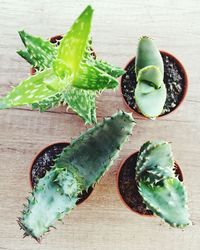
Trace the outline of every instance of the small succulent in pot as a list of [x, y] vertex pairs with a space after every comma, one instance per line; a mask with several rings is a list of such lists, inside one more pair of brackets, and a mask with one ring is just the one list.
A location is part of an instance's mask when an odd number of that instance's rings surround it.
[[69, 30], [60, 41], [59, 44], [53, 44], [49, 41], [30, 35], [23, 31], [19, 32], [21, 38], [27, 50], [21, 50], [17, 52], [21, 56], [35, 68], [36, 74], [23, 81], [9, 92], [6, 97], [0, 99], [0, 109], [4, 109], [24, 105], [32, 105], [32, 108], [44, 111], [50, 108], [58, 106], [62, 103], [67, 104], [71, 108], [88, 124], [96, 123], [96, 98], [97, 94], [106, 89], [115, 89], [118, 85], [116, 78], [122, 75], [125, 71], [116, 67], [94, 57], [91, 48], [91, 40], [90, 35], [93, 12], [92, 6], [88, 6], [77, 19]]
[[180, 105], [186, 94], [188, 82], [186, 73], [181, 63], [175, 57], [168, 53], [163, 51], [159, 51], [154, 42], [151, 38], [144, 36], [139, 40], [136, 57], [132, 59], [125, 69], [127, 72], [122, 76], [121, 85], [122, 94], [126, 103], [130, 108], [148, 118], [155, 119], [156, 117], [165, 115], [173, 111]]
[[137, 83], [134, 95], [135, 95], [136, 104], [143, 115], [149, 118], [154, 119], [161, 114], [166, 100], [166, 89], [165, 85], [163, 81], [164, 77], [164, 70], [163, 61], [160, 53], [153, 41], [153, 40], [147, 37], [142, 37], [139, 42], [138, 47], [135, 65], [135, 69], [137, 78]]
[[65, 215], [70, 213], [72, 209], [76, 207], [77, 202], [82, 192], [94, 186], [111, 166], [114, 160], [117, 156], [122, 146], [127, 140], [133, 129], [135, 122], [131, 115], [122, 111], [120, 111], [111, 117], [98, 124], [84, 133], [78, 138], [72, 141], [70, 145], [65, 148], [57, 158], [54, 165], [36, 184], [28, 200], [28, 204], [24, 208], [21, 217], [18, 222], [21, 227], [25, 232], [25, 236], [29, 235], [39, 241], [44, 233], [48, 232], [51, 227], [53, 227], [57, 220], [62, 220]]
[[[144, 143], [139, 152], [134, 166], [133, 165], [135, 175], [133, 181], [137, 186], [137, 190], [135, 190], [135, 194], [139, 193], [146, 207], [147, 214], [155, 214], [159, 216], [166, 222], [172, 225], [170, 226], [183, 228], [190, 224], [189, 214], [187, 204], [187, 196], [185, 188], [181, 179], [182, 179], [181, 172], [176, 170], [172, 152], [171, 146], [168, 142], [164, 141], [149, 141]], [[119, 179], [118, 181], [119, 189], [123, 189], [122, 188], [123, 183], [119, 185]]]

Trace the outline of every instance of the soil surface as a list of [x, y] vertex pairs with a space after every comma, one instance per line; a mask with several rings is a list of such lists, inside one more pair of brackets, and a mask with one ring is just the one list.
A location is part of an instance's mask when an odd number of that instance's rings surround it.
[[[40, 178], [44, 177], [47, 171], [49, 171], [54, 164], [54, 162], [57, 156], [61, 153], [63, 149], [69, 145], [68, 143], [58, 143], [51, 145], [46, 148], [43, 150], [41, 152], [37, 157], [33, 163], [31, 171], [31, 183], [33, 187], [35, 186]], [[93, 190], [93, 189], [91, 186], [88, 191], [89, 192], [84, 191], [79, 197], [79, 199], [77, 203], [78, 204], [82, 203], [85, 199], [87, 199]]]
[[[163, 111], [161, 115], [164, 115], [169, 113], [173, 111], [178, 105], [182, 99], [184, 94], [185, 87], [185, 83], [184, 74], [182, 69], [178, 62], [172, 57], [169, 55], [162, 52], [161, 53], [164, 64], [164, 82], [166, 86], [167, 92], [167, 96]], [[123, 97], [128, 105], [137, 112], [140, 113], [136, 104], [134, 96], [134, 92], [136, 87], [137, 81], [136, 83], [135, 64], [135, 57], [127, 66], [125, 70], [127, 71], [122, 77], [122, 83], [121, 85]]]
[[[137, 161], [137, 157], [138, 153], [134, 153], [136, 154], [131, 155], [125, 162], [120, 171], [119, 176], [118, 183], [119, 191], [125, 203], [134, 211], [143, 215], [153, 215], [152, 211], [147, 209], [146, 205], [143, 203], [143, 199], [141, 195], [139, 194], [137, 184], [135, 180], [135, 166]], [[183, 179], [182, 173], [178, 165], [175, 162], [175, 172], [181, 182]]]

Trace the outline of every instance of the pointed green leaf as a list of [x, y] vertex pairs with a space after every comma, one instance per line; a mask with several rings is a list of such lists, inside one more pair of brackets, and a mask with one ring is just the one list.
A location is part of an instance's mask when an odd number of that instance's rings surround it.
[[69, 107], [73, 109], [85, 122], [89, 124], [96, 123], [96, 93], [95, 91], [87, 90], [80, 89], [75, 87], [69, 86], [66, 91], [63, 95], [64, 102], [68, 103]]
[[85, 50], [86, 52], [86, 47], [88, 43], [90, 31], [91, 29], [91, 24], [93, 12], [92, 6], [88, 6], [82, 13], [74, 23], [68, 32], [63, 38], [60, 43], [60, 45], [58, 49], [58, 54], [56, 59], [54, 63], [54, 69], [57, 74], [62, 78], [63, 78], [69, 74], [72, 74], [73, 77], [76, 73], [79, 67], [84, 55]]
[[117, 67], [101, 60], [95, 60], [95, 67], [96, 67], [101, 70], [106, 72], [108, 74], [112, 76], [113, 77], [117, 78], [124, 74], [125, 72], [124, 70], [119, 67]]
[[[51, 69], [47, 69], [42, 72], [30, 77], [26, 80], [22, 81], [19, 85], [12, 89], [5, 98], [1, 99], [0, 102], [5, 104], [7, 108], [17, 106], [28, 104], [36, 103], [58, 93], [58, 89], [62, 89], [63, 87], [63, 83], [55, 76], [53, 71]], [[56, 89], [54, 88], [49, 87], [52, 86], [56, 86]]]
[[48, 109], [53, 108], [59, 106], [62, 101], [63, 103], [62, 93], [58, 93], [48, 98], [41, 101], [42, 102], [34, 103], [32, 105], [32, 109], [37, 109], [41, 112], [47, 111]]
[[184, 227], [190, 224], [189, 215], [186, 204], [186, 195], [184, 187], [182, 183], [178, 179], [174, 178], [165, 179], [162, 185], [152, 185], [143, 181], [140, 181], [139, 186], [139, 191], [143, 198], [147, 206], [156, 214], [162, 218], [168, 223], [172, 226], [177, 227]]
[[78, 88], [94, 90], [113, 89], [117, 87], [118, 85], [118, 81], [113, 77], [109, 75], [101, 70], [97, 68], [93, 65], [89, 65], [84, 63], [82, 63], [80, 68], [76, 75], [75, 79], [73, 80], [72, 85]]
[[19, 31], [19, 34], [27, 50], [27, 53], [19, 51], [18, 54], [20, 55], [32, 65], [32, 66], [38, 68], [36, 69], [42, 70], [47, 67], [50, 67], [52, 64], [52, 62], [55, 57], [57, 53], [57, 49], [56, 46], [49, 41], [43, 39], [39, 37], [33, 36], [29, 34], [24, 31]]
[[33, 57], [31, 57], [29, 53], [27, 52], [29, 51], [24, 50], [26, 51], [20, 50], [16, 52], [18, 53], [16, 54], [18, 54], [27, 61], [27, 62], [33, 66], [37, 65], [36, 64], [36, 62]]

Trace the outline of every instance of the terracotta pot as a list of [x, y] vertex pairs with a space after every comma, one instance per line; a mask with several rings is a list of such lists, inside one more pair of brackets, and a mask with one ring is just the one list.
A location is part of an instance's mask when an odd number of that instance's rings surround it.
[[[34, 158], [31, 165], [30, 170], [29, 176], [30, 180], [30, 184], [33, 190], [35, 183], [33, 169], [34, 171], [34, 166], [38, 159], [40, 157], [49, 149], [56, 145], [58, 145], [63, 146], [60, 148], [68, 147], [66, 146], [70, 145], [70, 144], [66, 142], [57, 142], [59, 143], [54, 143], [49, 145], [45, 147], [40, 151], [39, 152]], [[84, 202], [86, 201], [93, 191], [93, 189], [91, 186], [88, 191], [89, 192], [84, 191], [80, 197], [80, 198], [77, 203], [77, 205], [79, 205]], [[42, 172], [42, 176], [39, 176], [39, 178], [41, 178], [45, 175], [46, 171], [48, 171], [50, 169], [48, 165], [45, 170], [45, 172]], [[55, 158], [54, 156], [53, 158]]]
[[[173, 110], [172, 110], [168, 113], [158, 116], [157, 119], [159, 119], [167, 116], [172, 113], [173, 113], [180, 107], [184, 100], [186, 96], [188, 89], [188, 77], [184, 67], [180, 61], [173, 55], [165, 51], [160, 51], [161, 54], [169, 57], [174, 61], [180, 70], [184, 78], [184, 84], [183, 93], [181, 98], [179, 102]], [[143, 114], [139, 112], [139, 110], [131, 108], [126, 101], [123, 95], [123, 93], [122, 89], [124, 76], [121, 77], [120, 88], [122, 97], [126, 107], [132, 112], [138, 115], [142, 118], [145, 119], [150, 119], [146, 117]], [[126, 64], [125, 70], [135, 61], [135, 57], [131, 59], [127, 65]]]
[[[150, 217], [154, 216], [152, 212], [149, 210], [148, 209], [149, 213], [148, 214], [142, 213], [135, 208], [134, 209], [130, 207], [128, 203], [125, 201], [123, 196], [120, 191], [119, 182], [120, 174], [122, 170], [123, 166], [124, 167], [128, 160], [132, 159], [136, 161], [139, 151], [137, 151], [130, 155], [124, 160], [122, 162], [119, 168], [116, 176], [117, 190], [119, 196], [123, 204], [131, 211], [142, 216], [149, 217]], [[141, 204], [138, 204], [137, 208], [138, 207], [145, 207], [145, 206], [142, 201], [144, 200], [142, 198], [138, 191], [136, 181], [135, 183], [134, 176], [133, 177], [133, 186], [135, 190], [134, 195], [137, 199], [135, 200], [138, 200], [138, 197], [141, 201]], [[181, 182], [182, 180], [183, 182], [183, 175], [181, 170], [177, 162], [175, 162], [175, 170], [176, 174]], [[134, 166], [132, 166], [133, 170], [134, 172]]]

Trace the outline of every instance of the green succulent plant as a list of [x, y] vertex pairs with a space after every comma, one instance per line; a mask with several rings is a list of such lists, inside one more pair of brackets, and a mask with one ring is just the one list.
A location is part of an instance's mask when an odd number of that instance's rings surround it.
[[67, 104], [71, 108], [88, 124], [96, 123], [96, 97], [99, 92], [105, 89], [115, 89], [118, 85], [116, 78], [123, 74], [124, 70], [97, 59], [92, 55], [90, 34], [93, 11], [92, 7], [88, 6], [76, 20], [59, 44], [53, 44], [49, 41], [43, 39], [39, 37], [32, 36], [24, 31], [20, 31], [19, 34], [26, 48], [27, 49], [16, 52], [36, 69], [36, 74], [23, 81], [9, 92], [4, 98], [0, 99], [0, 109], [4, 109], [24, 105], [32, 105], [32, 109], [38, 109], [44, 111], [56, 106], [58, 106], [62, 103]]
[[61, 154], [57, 158], [55, 164], [49, 172], [42, 178], [38, 182], [32, 193], [28, 199], [28, 203], [24, 208], [22, 215], [18, 222], [21, 227], [25, 232], [25, 236], [29, 235], [39, 241], [42, 235], [48, 231], [54, 225], [57, 220], [62, 220], [65, 214], [69, 214], [76, 205], [78, 199], [78, 195], [92, 186], [94, 186], [111, 166], [114, 160], [117, 156], [122, 146], [126, 141], [128, 137], [132, 132], [133, 127], [135, 124], [134, 120], [130, 114], [120, 111], [110, 118], [106, 118], [103, 122], [88, 130], [78, 138], [72, 141], [70, 145], [63, 150]]
[[142, 37], [139, 42], [137, 52], [135, 64], [135, 70], [137, 78], [137, 83], [134, 95], [135, 95], [135, 100], [138, 107], [141, 113], [145, 116], [149, 118], [154, 119], [162, 113], [163, 109], [166, 99], [166, 89], [165, 85], [163, 81], [164, 75], [164, 70], [163, 61], [160, 53], [153, 41], [153, 40], [148, 37]]
[[162, 141], [154, 141], [152, 142], [148, 141], [142, 146], [138, 155], [136, 166], [136, 178], [138, 185], [139, 192], [143, 198], [144, 202], [151, 211], [155, 214], [159, 216], [166, 222], [172, 225], [170, 226], [183, 228], [190, 224], [189, 215], [187, 205], [187, 197], [185, 189], [183, 184], [175, 173], [173, 156], [171, 146], [168, 142]]

